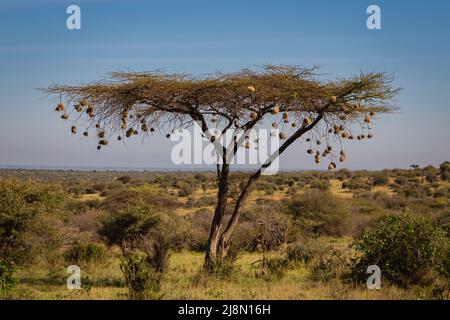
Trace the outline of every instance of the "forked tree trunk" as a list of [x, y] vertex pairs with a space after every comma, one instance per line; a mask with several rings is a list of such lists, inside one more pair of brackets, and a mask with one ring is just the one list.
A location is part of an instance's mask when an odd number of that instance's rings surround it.
[[210, 233], [208, 240], [205, 257], [205, 269], [212, 269], [217, 262], [218, 258], [218, 251], [224, 214], [225, 214], [227, 198], [228, 190], [228, 183], [229, 165], [225, 163], [222, 168], [221, 173], [219, 178], [218, 193], [218, 199], [216, 207], [211, 226]]
[[[230, 245], [230, 238], [238, 222], [243, 206], [252, 190], [254, 184], [261, 174], [261, 170], [260, 170], [251, 177], [242, 191], [237, 201], [230, 219], [225, 230], [221, 233], [226, 206], [228, 184], [228, 180], [219, 180], [225, 184], [219, 183], [218, 200], [211, 228], [206, 255], [205, 256], [205, 267], [207, 270], [211, 270], [213, 266], [218, 264], [227, 256]], [[228, 166], [226, 173], [228, 176]]]
[[309, 126], [303, 127], [298, 130], [290, 137], [286, 141], [279, 149], [277, 153], [272, 154], [262, 167], [251, 176], [242, 191], [237, 201], [232, 214], [224, 231], [220, 233], [223, 226], [223, 217], [225, 213], [227, 199], [228, 187], [229, 164], [224, 164], [219, 178], [218, 200], [212, 224], [205, 257], [205, 269], [211, 269], [227, 256], [230, 246], [230, 239], [240, 217], [243, 207], [255, 185], [256, 181], [261, 177], [263, 170], [269, 167], [274, 160], [278, 157], [295, 141], [305, 133], [309, 131], [316, 126], [319, 121], [323, 118], [323, 113], [320, 113], [314, 121]]
[[248, 197], [252, 191], [255, 183], [261, 175], [261, 170], [258, 170], [255, 174], [251, 176], [241, 193], [237, 201], [235, 206], [231, 217], [226, 228], [222, 234], [220, 238], [218, 247], [218, 251], [220, 258], [224, 258], [228, 253], [230, 246], [230, 239], [233, 232], [237, 224], [241, 214], [243, 206], [247, 200]]

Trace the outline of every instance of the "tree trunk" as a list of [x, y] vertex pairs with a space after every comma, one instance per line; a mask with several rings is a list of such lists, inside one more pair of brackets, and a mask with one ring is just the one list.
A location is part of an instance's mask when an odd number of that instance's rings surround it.
[[237, 201], [231, 217], [226, 228], [222, 234], [219, 240], [218, 249], [218, 254], [220, 258], [225, 258], [228, 252], [230, 245], [230, 238], [237, 224], [241, 214], [242, 208], [251, 192], [253, 188], [255, 183], [261, 175], [261, 169], [249, 178], [247, 183], [241, 193]]
[[284, 144], [279, 148], [277, 153], [273, 153], [260, 169], [253, 174], [248, 180], [237, 201], [231, 217], [225, 229], [222, 234], [220, 233], [223, 222], [223, 217], [225, 212], [228, 186], [228, 181], [229, 165], [225, 164], [223, 166], [219, 181], [218, 201], [211, 229], [205, 260], [205, 267], [209, 268], [227, 256], [230, 246], [230, 239], [240, 217], [242, 209], [256, 182], [261, 176], [263, 171], [270, 166], [273, 161], [278, 157], [295, 141], [305, 133], [309, 131], [316, 126], [319, 121], [323, 118], [323, 113], [319, 113], [315, 120], [308, 126], [302, 127], [286, 140]]
[[224, 214], [225, 214], [227, 198], [228, 190], [228, 184], [229, 164], [223, 164], [219, 179], [218, 192], [218, 199], [213, 219], [211, 226], [210, 233], [207, 245], [205, 257], [205, 268], [210, 269], [216, 264], [218, 257], [218, 250], [220, 237], [220, 233], [222, 228]]

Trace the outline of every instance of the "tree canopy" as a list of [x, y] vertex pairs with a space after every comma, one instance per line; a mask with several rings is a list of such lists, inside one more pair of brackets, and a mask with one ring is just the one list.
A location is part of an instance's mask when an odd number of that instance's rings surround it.
[[[305, 68], [295, 66], [278, 66], [268, 65], [255, 70], [246, 69], [233, 73], [223, 73], [219, 72], [199, 77], [186, 74], [172, 74], [161, 71], [147, 72], [114, 72], [100, 82], [73, 86], [55, 85], [43, 90], [61, 100], [56, 109], [64, 119], [73, 121], [72, 133], [76, 133], [80, 122], [85, 128], [84, 135], [88, 137], [90, 128], [95, 127], [100, 147], [108, 144], [107, 137], [119, 132], [118, 140], [140, 134], [148, 134], [158, 130], [164, 130], [169, 138], [170, 132], [180, 128], [188, 128], [194, 120], [199, 123], [207, 138], [213, 142], [229, 129], [249, 130], [261, 125], [270, 125], [274, 128], [280, 128], [280, 138], [289, 144], [313, 128], [306, 141], [319, 146], [324, 138], [327, 146], [336, 140], [349, 139], [361, 140], [372, 137], [371, 127], [372, 119], [376, 114], [390, 112], [395, 109], [390, 103], [399, 90], [392, 87], [392, 77], [384, 73], [364, 73], [350, 78], [326, 81], [316, 74], [317, 67]], [[216, 129], [217, 134], [209, 133], [208, 129]], [[316, 149], [316, 163], [320, 156]], [[331, 153], [328, 147], [324, 152]], [[271, 122], [265, 122], [269, 117]], [[239, 141], [240, 146], [245, 141]]]

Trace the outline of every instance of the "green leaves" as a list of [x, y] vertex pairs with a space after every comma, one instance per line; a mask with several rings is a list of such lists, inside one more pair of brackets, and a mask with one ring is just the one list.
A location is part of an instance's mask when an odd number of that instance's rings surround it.
[[442, 250], [445, 246], [447, 240], [444, 231], [425, 217], [416, 216], [404, 214], [400, 216], [390, 216], [384, 219], [382, 223], [376, 228], [361, 235], [355, 242], [355, 248], [362, 253], [361, 259], [355, 266], [353, 271], [357, 276], [364, 277], [365, 269], [370, 265], [378, 265], [381, 269], [383, 277], [389, 281], [403, 287], [408, 287], [422, 282], [426, 274], [434, 269], [442, 257]]

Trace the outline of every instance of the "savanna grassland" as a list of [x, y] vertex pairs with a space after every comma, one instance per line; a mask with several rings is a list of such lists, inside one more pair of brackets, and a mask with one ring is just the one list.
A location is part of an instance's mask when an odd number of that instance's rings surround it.
[[[67, 171], [0, 169], [0, 294], [3, 299], [320, 299], [448, 299], [450, 279], [450, 163], [446, 162], [439, 167], [385, 170], [376, 172], [340, 170], [329, 172], [316, 171], [288, 172], [263, 177], [251, 195], [233, 238], [230, 256], [214, 273], [203, 271], [204, 253], [217, 194], [214, 172], [164, 172]], [[381, 290], [368, 290], [366, 286], [366, 267], [373, 264], [380, 266], [382, 274]], [[78, 290], [69, 290], [66, 285], [67, 276], [66, 267], [77, 264], [81, 269], [82, 288]], [[232, 172], [228, 203], [234, 203], [247, 173]]]

